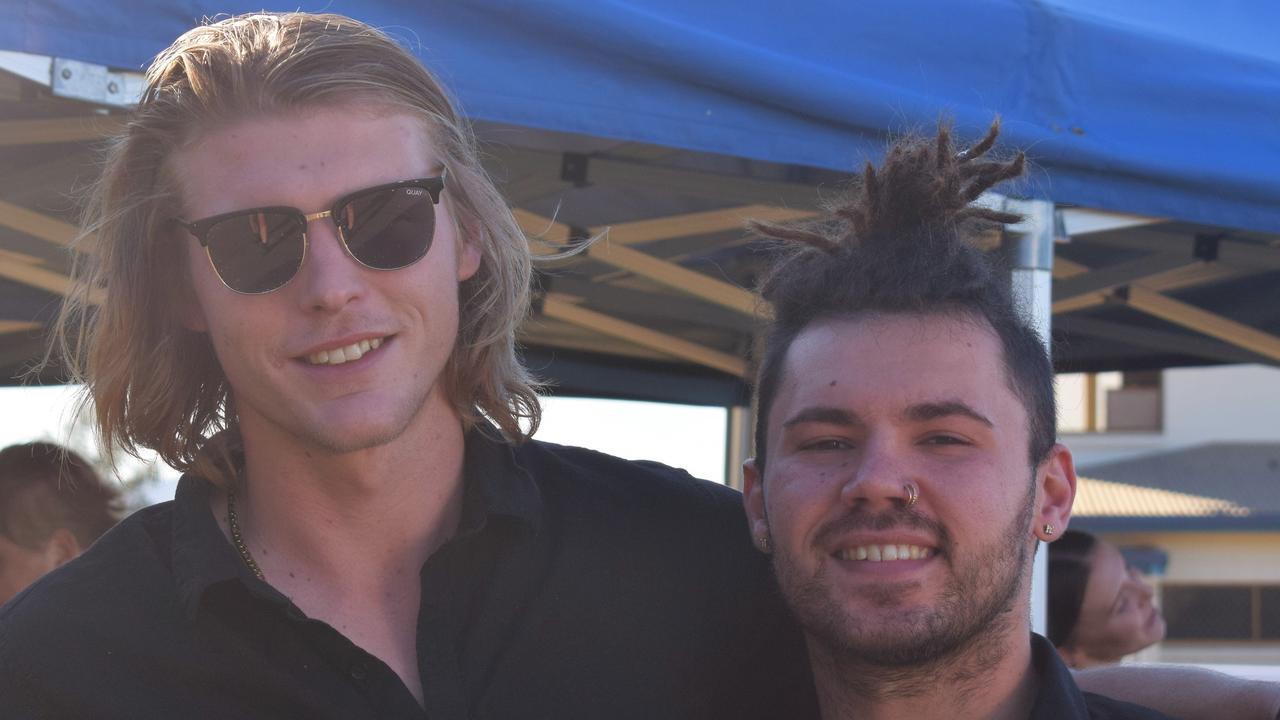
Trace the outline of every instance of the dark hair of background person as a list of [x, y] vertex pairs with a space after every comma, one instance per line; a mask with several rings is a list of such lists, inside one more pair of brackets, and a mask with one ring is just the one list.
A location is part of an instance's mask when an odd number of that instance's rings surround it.
[[119, 491], [102, 480], [92, 466], [81, 456], [54, 443], [34, 442], [0, 449], [0, 534], [16, 544], [31, 549], [41, 548], [60, 527], [68, 529], [82, 548], [86, 548], [118, 521], [124, 506]]
[[1057, 437], [1052, 367], [1040, 337], [1018, 315], [1012, 299], [1010, 274], [974, 245], [978, 235], [992, 224], [1018, 222], [1019, 216], [970, 204], [998, 182], [1022, 175], [1025, 160], [1021, 152], [1008, 162], [984, 158], [1000, 132], [998, 119], [979, 143], [959, 153], [953, 146], [951, 130], [943, 124], [932, 141], [910, 137], [892, 145], [879, 171], [869, 162], [844, 201], [829, 209], [825, 218], [801, 227], [751, 223], [754, 233], [776, 243], [778, 256], [760, 284], [760, 295], [772, 305], [773, 318], [766, 330], [766, 341], [756, 386], [758, 406], [755, 459], [762, 472], [766, 464], [768, 418], [790, 344], [810, 325], [823, 320], [873, 313], [946, 313], [987, 320], [1001, 342], [1009, 387], [1027, 410], [1030, 430], [1029, 455], [1033, 467], [1047, 457]]
[[1097, 539], [1092, 535], [1083, 531], [1068, 530], [1056, 541], [1048, 545], [1048, 637], [1055, 647], [1064, 647], [1071, 637], [1079, 620], [1092, 567], [1091, 555], [1097, 544]]

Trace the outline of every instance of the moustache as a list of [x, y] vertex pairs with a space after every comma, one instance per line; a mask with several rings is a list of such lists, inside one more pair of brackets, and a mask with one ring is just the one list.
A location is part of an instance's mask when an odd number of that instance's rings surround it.
[[855, 510], [845, 514], [822, 525], [814, 534], [814, 544], [819, 547], [825, 547], [834, 543], [841, 535], [860, 530], [884, 531], [898, 529], [923, 530], [935, 538], [938, 552], [943, 554], [950, 545], [950, 537], [945, 527], [940, 523], [911, 510], [904, 509], [877, 513]]

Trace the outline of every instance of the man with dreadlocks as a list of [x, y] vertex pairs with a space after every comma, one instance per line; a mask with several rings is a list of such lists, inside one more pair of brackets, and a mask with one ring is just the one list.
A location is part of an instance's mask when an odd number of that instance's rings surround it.
[[1015, 216], [970, 204], [986, 189], [1023, 171], [1022, 155], [1006, 163], [984, 158], [999, 132], [995, 125], [974, 148], [956, 153], [945, 127], [933, 142], [906, 140], [893, 146], [879, 170], [869, 165], [851, 197], [827, 222], [805, 230], [759, 225], [756, 230], [784, 246], [761, 291], [775, 311], [759, 373], [756, 457], [745, 464], [745, 505], [757, 546], [770, 555], [785, 598], [804, 630], [824, 718], [889, 718], [1164, 717], [1155, 711], [1079, 691], [1049, 643], [1029, 630], [1030, 569], [1038, 541], [1052, 542], [1067, 525], [1076, 485], [1071, 454], [1056, 441], [1052, 366], [1038, 336], [1016, 314], [1007, 280], [972, 243], [976, 225], [1015, 221]]

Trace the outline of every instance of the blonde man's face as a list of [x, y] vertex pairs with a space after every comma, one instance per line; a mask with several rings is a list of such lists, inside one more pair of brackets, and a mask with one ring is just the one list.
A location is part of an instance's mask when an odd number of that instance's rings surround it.
[[[358, 263], [344, 250], [332, 219], [319, 217], [308, 222], [305, 260], [291, 282], [261, 296], [237, 294], [222, 284], [197, 240], [185, 232], [194, 300], [183, 312], [188, 328], [207, 334], [228, 380], [246, 442], [257, 436], [337, 454], [395, 441], [410, 428], [452, 411], [438, 386], [455, 344], [458, 325], [458, 283], [476, 272], [480, 254], [459, 236], [445, 201], [436, 206], [435, 238], [425, 258], [398, 270], [373, 270]], [[349, 193], [378, 185], [440, 175], [442, 164], [418, 120], [399, 113], [375, 114], [356, 107], [337, 107], [247, 120], [206, 134], [174, 156], [170, 167], [179, 182], [186, 221], [255, 207], [288, 206], [309, 214], [325, 210]]]

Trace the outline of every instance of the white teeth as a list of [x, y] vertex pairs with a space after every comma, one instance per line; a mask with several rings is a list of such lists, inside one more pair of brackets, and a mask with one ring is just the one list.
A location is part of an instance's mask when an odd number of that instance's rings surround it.
[[360, 359], [365, 354], [373, 349], [377, 349], [383, 343], [381, 338], [362, 340], [344, 347], [323, 351], [319, 351], [307, 356], [307, 361], [314, 365], [336, 365]]
[[875, 562], [884, 562], [900, 560], [907, 560], [926, 559], [932, 555], [933, 551], [926, 547], [903, 544], [894, 544], [890, 545], [873, 545], [859, 546], [842, 549], [836, 555], [843, 560], [855, 560]]

